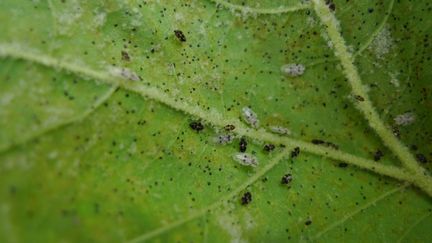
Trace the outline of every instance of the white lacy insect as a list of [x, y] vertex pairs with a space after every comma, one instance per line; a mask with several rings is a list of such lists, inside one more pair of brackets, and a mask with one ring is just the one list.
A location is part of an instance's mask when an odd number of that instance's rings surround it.
[[283, 135], [291, 135], [291, 131], [288, 128], [280, 126], [270, 126], [270, 130], [271, 132]]
[[250, 109], [249, 107], [245, 107], [242, 109], [243, 115], [243, 117], [246, 122], [246, 123], [255, 128], [258, 128], [259, 126], [259, 120], [255, 112]]
[[305, 70], [305, 66], [301, 64], [298, 64], [292, 63], [290, 64], [286, 64], [281, 67], [281, 72], [286, 75], [288, 76], [295, 77], [300, 76], [303, 74]]
[[214, 142], [218, 144], [224, 145], [227, 144], [232, 143], [233, 139], [234, 141], [235, 136], [231, 134], [220, 134], [216, 136], [213, 139]]
[[247, 153], [238, 153], [234, 155], [233, 158], [235, 160], [241, 164], [247, 166], [256, 167], [258, 164], [258, 160], [254, 155]]

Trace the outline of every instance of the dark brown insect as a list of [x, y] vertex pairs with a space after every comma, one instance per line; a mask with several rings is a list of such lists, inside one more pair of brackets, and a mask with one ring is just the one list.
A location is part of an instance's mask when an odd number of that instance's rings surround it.
[[180, 30], [174, 30], [175, 35], [179, 41], [180, 40], [182, 42], [186, 42], [186, 38], [182, 31]]
[[331, 11], [335, 11], [336, 7], [334, 2], [331, 0], [326, 0], [326, 5], [328, 6]]
[[364, 97], [363, 97], [359, 95], [355, 95], [354, 98], [359, 101], [362, 102], [365, 100]]
[[247, 142], [245, 138], [243, 136], [240, 140], [239, 145], [239, 151], [243, 153], [244, 152], [246, 152], [247, 148]]
[[130, 57], [128, 53], [125, 51], [121, 51], [122, 59], [122, 60], [126, 61], [130, 61]]
[[191, 129], [192, 129], [198, 132], [204, 129], [204, 127], [202, 123], [198, 121], [192, 121], [189, 125]]
[[428, 161], [427, 159], [423, 154], [419, 153], [415, 155], [417, 156], [416, 157], [419, 162], [423, 163], [427, 163]]
[[243, 205], [245, 205], [249, 204], [252, 200], [252, 196], [250, 192], [245, 192], [241, 199], [241, 204]]
[[275, 149], [275, 145], [271, 144], [265, 144], [264, 146], [264, 150], [267, 152], [269, 152]]
[[374, 156], [374, 161], [379, 161], [383, 155], [384, 155], [382, 151], [378, 149], [378, 150], [375, 151]]
[[318, 139], [312, 139], [311, 142], [316, 145], [323, 144], [325, 143], [325, 141]]
[[236, 128], [235, 127], [234, 125], [227, 124], [229, 125], [227, 125], [224, 127], [225, 131], [232, 131]]
[[292, 175], [290, 174], [285, 174], [281, 179], [281, 184], [286, 185], [290, 183], [293, 179]]
[[339, 163], [338, 166], [342, 168], [345, 168], [349, 165], [347, 163], [343, 162]]

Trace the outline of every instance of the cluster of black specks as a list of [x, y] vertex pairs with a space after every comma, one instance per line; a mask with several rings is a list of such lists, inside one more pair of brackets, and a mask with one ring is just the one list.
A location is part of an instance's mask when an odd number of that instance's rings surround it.
[[299, 147], [295, 147], [291, 152], [291, 158], [293, 158], [297, 157], [300, 153], [300, 148]]
[[252, 194], [249, 192], [245, 192], [242, 197], [241, 199], [241, 203], [242, 205], [246, 205], [250, 203], [252, 200]]
[[335, 11], [336, 9], [335, 3], [331, 0], [326, 0], [326, 2], [325, 2], [328, 7], [331, 11]]
[[175, 35], [179, 41], [184, 42], [186, 42], [186, 38], [184, 34], [181, 30], [174, 30]]
[[199, 121], [192, 121], [189, 125], [191, 129], [192, 129], [198, 132], [204, 129], [204, 125]]
[[374, 161], [379, 161], [384, 155], [382, 151], [378, 149], [377, 149], [374, 154]]
[[275, 145], [273, 144], [265, 144], [264, 147], [264, 151], [269, 152], [273, 151], [275, 149]]
[[239, 147], [239, 151], [243, 153], [246, 152], [247, 148], [247, 142], [245, 138], [243, 137], [240, 138]]
[[417, 155], [416, 153], [416, 158], [419, 162], [423, 163], [427, 163], [428, 161], [426, 157], [424, 157], [426, 156], [420, 153], [418, 153]]
[[288, 173], [289, 174], [285, 174], [281, 179], [281, 184], [286, 185], [287, 185], [293, 180], [293, 176], [292, 175]]

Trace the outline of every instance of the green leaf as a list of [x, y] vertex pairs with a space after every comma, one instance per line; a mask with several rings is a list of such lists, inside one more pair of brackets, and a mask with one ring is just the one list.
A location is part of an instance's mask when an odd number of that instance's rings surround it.
[[[0, 4], [0, 214], [0, 242], [117, 242], [121, 241], [190, 242], [252, 242], [315, 241], [430, 242], [432, 222], [430, 162], [422, 163], [413, 159], [432, 161], [431, 68], [432, 5], [426, 0], [415, 1], [329, 1], [333, 9], [320, 0], [306, 1], [198, 0], [176, 1], [84, 1], [78, 0], [44, 1], [2, 0]], [[247, 153], [256, 157], [259, 163], [256, 167], [242, 165], [232, 158], [239, 152], [239, 141], [242, 136], [247, 140]], [[259, 129], [252, 128], [243, 116], [243, 107], [249, 107], [259, 118]], [[292, 63], [305, 68], [294, 75], [284, 73], [282, 69]], [[217, 136], [229, 134], [235, 138], [231, 144], [217, 144]], [[200, 131], [191, 129], [190, 122], [200, 122], [205, 128]], [[247, 191], [253, 199], [245, 206], [241, 199]], [[280, 181], [288, 173], [294, 178], [287, 186]], [[274, 128], [289, 129], [289, 134], [274, 134]], [[377, 113], [378, 123], [366, 111], [370, 108]], [[265, 144], [275, 144], [275, 149], [269, 152], [264, 150]], [[176, 37], [174, 30], [181, 30], [186, 40]], [[225, 125], [235, 125], [233, 132], [224, 131]], [[294, 147], [300, 147], [299, 156], [293, 156]], [[384, 155], [374, 162], [378, 150]]]

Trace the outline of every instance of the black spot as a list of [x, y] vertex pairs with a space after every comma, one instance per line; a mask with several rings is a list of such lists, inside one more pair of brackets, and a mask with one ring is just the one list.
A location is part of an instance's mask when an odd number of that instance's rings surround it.
[[375, 151], [374, 156], [374, 161], [379, 161], [382, 157], [384, 155], [382, 151], [378, 149], [378, 150]]
[[329, 8], [331, 11], [335, 11], [336, 9], [336, 7], [332, 0], [326, 0], [326, 4]]
[[374, 9], [372, 8], [368, 8], [368, 12], [371, 13], [375, 12], [374, 11]]
[[126, 61], [130, 61], [130, 58], [129, 54], [125, 51], [121, 51], [122, 60]]
[[306, 226], [308, 226], [312, 224], [312, 222], [309, 218], [305, 223]]
[[281, 184], [286, 185], [290, 183], [293, 179], [292, 175], [290, 174], [285, 174], [281, 179]]
[[325, 143], [325, 141], [318, 139], [312, 139], [311, 142], [316, 145], [323, 144]]
[[341, 162], [337, 165], [342, 168], [345, 168], [349, 165], [345, 162]]
[[428, 161], [427, 159], [423, 154], [419, 153], [415, 155], [417, 156], [416, 157], [419, 162], [423, 163], [427, 163]]
[[227, 124], [229, 125], [227, 125], [224, 127], [225, 131], [232, 131], [236, 128], [235, 127], [234, 125]]
[[175, 35], [178, 39], [179, 40], [182, 42], [186, 42], [186, 38], [182, 31], [180, 30], [174, 30]]
[[243, 136], [240, 140], [239, 145], [239, 151], [243, 153], [244, 152], [246, 152], [247, 148], [247, 142], [245, 138]]
[[198, 121], [192, 121], [189, 125], [191, 129], [192, 129], [198, 132], [204, 129], [204, 127], [202, 123]]
[[299, 147], [295, 147], [293, 150], [292, 152], [291, 150], [291, 158], [294, 158], [298, 156], [300, 152], [300, 148]]
[[264, 146], [264, 150], [267, 152], [269, 152], [275, 149], [275, 145], [271, 144], [265, 144]]
[[252, 200], [252, 196], [250, 192], [245, 192], [242, 197], [241, 199], [241, 203], [242, 205], [246, 205], [250, 203]]

